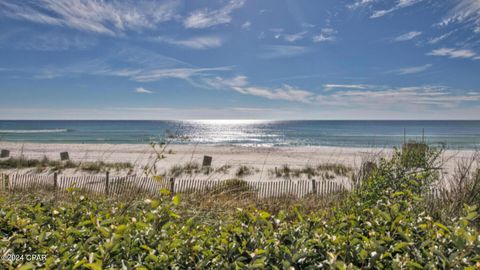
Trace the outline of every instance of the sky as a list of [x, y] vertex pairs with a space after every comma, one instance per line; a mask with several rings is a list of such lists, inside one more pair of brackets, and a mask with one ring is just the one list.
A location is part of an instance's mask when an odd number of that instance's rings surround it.
[[480, 0], [321, 0], [267, 0], [261, 1], [233, 0], [185, 1], [177, 0], [153, 1], [131, 0], [122, 1], [78, 0], [0, 0], [0, 119], [480, 119]]

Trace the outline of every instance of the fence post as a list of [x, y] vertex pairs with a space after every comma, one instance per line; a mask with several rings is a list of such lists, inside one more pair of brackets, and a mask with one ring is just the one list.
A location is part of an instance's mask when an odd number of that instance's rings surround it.
[[53, 179], [53, 185], [54, 191], [56, 194], [57, 190], [57, 185], [58, 187], [57, 182], [58, 176], [57, 172], [54, 172]]
[[316, 196], [317, 192], [316, 181], [315, 179], [310, 180], [312, 181], [312, 188], [313, 194], [315, 194]]
[[173, 196], [174, 192], [174, 181], [175, 183], [174, 178], [170, 178], [170, 191]]
[[10, 175], [6, 175], [5, 178], [5, 189], [8, 190], [9, 186], [10, 179]]
[[57, 172], [54, 172], [54, 189], [56, 192], [57, 188], [57, 182], [58, 176]]
[[109, 195], [109, 171], [107, 171], [106, 174], [105, 190], [105, 194], [108, 195]]

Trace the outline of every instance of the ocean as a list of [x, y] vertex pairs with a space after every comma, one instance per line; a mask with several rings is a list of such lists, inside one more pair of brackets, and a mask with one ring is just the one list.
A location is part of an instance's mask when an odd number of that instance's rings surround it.
[[101, 143], [124, 144], [143, 144], [167, 139], [171, 143], [194, 144], [209, 144], [255, 146], [329, 146], [352, 147], [385, 147], [400, 146], [403, 142], [411, 140], [423, 140], [430, 144], [443, 145], [450, 149], [475, 149], [480, 147], [480, 121], [335, 121], [311, 120], [305, 121], [229, 120], [156, 121], [15, 121], [0, 121], [0, 141], [52, 143]]

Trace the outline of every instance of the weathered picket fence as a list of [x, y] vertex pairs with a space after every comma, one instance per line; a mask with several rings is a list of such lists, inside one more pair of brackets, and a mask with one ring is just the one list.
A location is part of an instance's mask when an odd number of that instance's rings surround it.
[[[167, 189], [174, 193], [190, 193], [211, 191], [230, 180], [194, 179], [158, 179], [150, 177], [127, 176], [117, 177], [110, 177], [108, 173], [104, 176], [66, 176], [54, 174], [49, 176], [41, 175], [21, 175], [17, 174], [9, 175], [1, 175], [0, 189], [4, 189], [8, 191], [25, 190], [33, 190], [37, 189], [50, 190], [57, 192], [65, 192], [72, 188], [87, 192], [98, 193], [102, 193], [107, 195], [136, 194], [158, 194], [160, 189]], [[320, 195], [336, 193], [347, 191], [347, 187], [340, 183], [327, 180], [284, 180], [262, 181], [248, 181], [242, 182], [252, 190], [256, 192], [258, 197], [262, 198], [288, 196], [303, 197], [309, 194], [316, 194]]]

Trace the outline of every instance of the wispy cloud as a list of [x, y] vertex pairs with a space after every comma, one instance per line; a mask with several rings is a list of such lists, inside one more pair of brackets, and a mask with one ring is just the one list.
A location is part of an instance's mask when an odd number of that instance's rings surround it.
[[301, 32], [290, 34], [279, 34], [276, 36], [277, 38], [282, 37], [285, 41], [289, 42], [293, 42], [304, 39], [306, 35], [309, 32], [305, 31], [301, 31]]
[[392, 72], [401, 75], [405, 75], [419, 73], [423, 72], [431, 68], [432, 66], [432, 64], [424, 64], [426, 65], [418, 66], [408, 67], [402, 68], [394, 71]]
[[[134, 74], [126, 74], [124, 75], [135, 81], [140, 82], [149, 82], [161, 80], [170, 78], [188, 80], [194, 77], [198, 77], [207, 76], [208, 72], [213, 71], [225, 71], [231, 69], [228, 67], [221, 67], [217, 68], [174, 68], [168, 69], [142, 70], [134, 70]], [[109, 74], [113, 75], [122, 76], [121, 73], [112, 72]]]
[[283, 100], [311, 104], [321, 104], [327, 106], [355, 107], [360, 108], [372, 106], [386, 106], [386, 108], [399, 107], [403, 108], [407, 106], [430, 106], [448, 108], [454, 107], [465, 102], [476, 102], [480, 101], [480, 92], [472, 91], [464, 93], [458, 90], [454, 91], [448, 87], [427, 85], [423, 86], [401, 87], [393, 87], [372, 85], [352, 84], [332, 84], [324, 85], [324, 89], [336, 89], [340, 91], [327, 91], [320, 94], [288, 85], [284, 85], [280, 87], [268, 87], [251, 85], [246, 76], [237, 76], [232, 78], [225, 78], [219, 77], [205, 79], [206, 83], [212, 87], [218, 89], [230, 89], [246, 95], [256, 96], [272, 100]]
[[194, 37], [187, 39], [175, 39], [168, 37], [160, 36], [162, 37], [157, 37], [155, 40], [166, 43], [176, 45], [193, 49], [207, 49], [219, 47], [223, 45], [223, 39], [217, 36], [202, 36]]
[[350, 9], [354, 9], [367, 6], [373, 4], [373, 3], [379, 1], [377, 0], [355, 0], [354, 3], [346, 5]]
[[142, 87], [139, 87], [135, 89], [136, 94], [137, 93], [146, 94], [151, 94], [155, 92], [146, 89]]
[[308, 91], [297, 88], [286, 84], [280, 87], [272, 88], [257, 86], [250, 85], [246, 76], [241, 75], [231, 78], [223, 78], [219, 77], [212, 79], [207, 79], [206, 82], [211, 86], [218, 89], [225, 89], [225, 88], [234, 90], [242, 94], [256, 96], [272, 100], [282, 100], [300, 102], [307, 103], [311, 102], [314, 95], [313, 93]]
[[30, 21], [37, 23], [53, 25], [77, 29], [83, 31], [109, 35], [117, 35], [122, 34], [129, 30], [137, 31], [146, 28], [154, 28], [160, 23], [173, 19], [176, 15], [175, 10], [177, 5], [177, 1], [167, 1], [162, 3], [147, 1], [115, 1], [111, 2], [90, 0], [79, 1], [73, 0], [58, 1], [54, 0], [24, 1], [17, 1], [5, 0], [0, 2], [0, 14], [14, 19]]
[[245, 30], [250, 30], [252, 23], [249, 21], [245, 21], [247, 22], [244, 22], [241, 26], [242, 29]]
[[384, 16], [397, 10], [411, 6], [420, 2], [424, 0], [398, 0], [394, 6], [389, 9], [385, 9], [379, 10], [374, 11], [370, 18], [379, 18]]
[[67, 65], [36, 67], [24, 71], [32, 74], [35, 79], [51, 79], [61, 77], [72, 77], [81, 75], [121, 77], [138, 82], [151, 82], [169, 79], [176, 79], [183, 80], [195, 86], [200, 83], [202, 78], [215, 76], [221, 72], [231, 71], [231, 67], [198, 67], [174, 58], [168, 57], [148, 50], [144, 50], [136, 47], [129, 47], [125, 48], [117, 48], [109, 54], [97, 58], [93, 60], [84, 60], [77, 63], [71, 63]]
[[476, 33], [480, 33], [480, 1], [476, 0], [458, 0], [454, 8], [450, 11], [449, 15], [444, 18], [439, 24], [445, 26], [453, 23], [466, 23], [471, 25]]
[[412, 31], [407, 33], [406, 33], [399, 36], [394, 39], [394, 41], [399, 42], [411, 40], [421, 35], [422, 33], [423, 32], [416, 31]]
[[461, 93], [442, 86], [428, 86], [399, 87], [371, 86], [367, 89], [361, 90], [351, 90], [334, 92], [333, 94], [318, 95], [316, 101], [324, 105], [343, 106], [348, 107], [354, 104], [358, 107], [379, 106], [386, 106], [391, 109], [395, 107], [404, 108], [408, 106], [431, 106], [447, 108], [455, 107], [464, 102], [476, 102], [480, 100], [480, 92], [475, 92]]
[[463, 49], [445, 48], [439, 48], [441, 49], [436, 49], [427, 54], [427, 55], [436, 56], [445, 56], [451, 58], [468, 58], [476, 60], [478, 59], [477, 54], [471, 50], [467, 49]]
[[304, 54], [310, 51], [307, 47], [302, 46], [284, 45], [266, 45], [268, 46], [264, 46], [264, 52], [262, 52], [259, 56], [260, 58], [267, 59], [283, 58], [296, 56]]
[[324, 90], [328, 91], [336, 89], [365, 89], [369, 86], [361, 84], [360, 84], [324, 84], [323, 86]]
[[453, 34], [456, 30], [452, 30], [454, 31], [451, 31], [445, 34], [443, 34], [439, 36], [431, 38], [428, 42], [430, 44], [436, 44], [441, 41], [444, 40]]
[[318, 43], [323, 42], [334, 41], [336, 40], [336, 36], [337, 31], [331, 28], [323, 28], [318, 35], [313, 36], [312, 41]]
[[224, 6], [219, 9], [213, 10], [205, 9], [193, 11], [184, 21], [184, 26], [187, 28], [206, 28], [217, 25], [230, 23], [232, 19], [231, 14], [234, 10], [241, 8], [244, 4], [245, 0], [231, 0]]
[[40, 34], [25, 30], [18, 30], [14, 32], [1, 35], [0, 33], [0, 47], [4, 47], [22, 50], [45, 51], [56, 51], [79, 50], [83, 50], [91, 47], [96, 44], [96, 39], [77, 35], [68, 35], [61, 33], [45, 32]]

